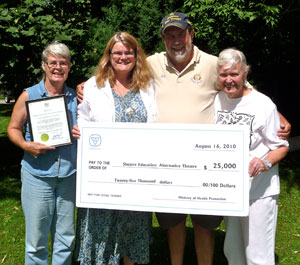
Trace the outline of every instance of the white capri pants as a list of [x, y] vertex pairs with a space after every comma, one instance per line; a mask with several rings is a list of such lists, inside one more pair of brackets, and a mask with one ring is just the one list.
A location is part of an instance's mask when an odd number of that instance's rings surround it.
[[264, 198], [251, 201], [250, 202], [249, 216], [245, 217], [224, 217], [224, 220], [226, 228], [226, 233], [224, 245], [224, 252], [229, 265], [275, 265], [275, 239], [278, 208], [278, 195], [275, 195]]

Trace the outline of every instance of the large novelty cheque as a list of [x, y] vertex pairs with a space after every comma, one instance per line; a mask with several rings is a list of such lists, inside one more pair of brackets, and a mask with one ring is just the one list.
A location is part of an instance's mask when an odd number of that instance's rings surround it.
[[249, 203], [249, 177], [248, 173], [249, 153], [249, 133], [243, 125], [235, 126], [187, 124], [152, 124], [130, 123], [111, 123], [107, 124], [90, 122], [80, 125], [81, 136], [78, 145], [76, 206], [80, 207], [130, 210], [139, 211], [183, 213], [217, 215], [244, 216], [248, 215]]

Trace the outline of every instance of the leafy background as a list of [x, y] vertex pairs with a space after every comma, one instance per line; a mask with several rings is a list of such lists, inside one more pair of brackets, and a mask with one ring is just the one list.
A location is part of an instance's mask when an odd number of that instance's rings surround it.
[[190, 18], [195, 29], [195, 44], [205, 51], [217, 55], [223, 48], [234, 47], [243, 50], [252, 69], [250, 76], [251, 82], [274, 100], [280, 110], [293, 125], [292, 134], [299, 135], [300, 127], [296, 113], [299, 91], [298, 73], [300, 56], [298, 26], [300, 22], [300, 0], [184, 0], [122, 0], [1, 0], [0, 5], [0, 91], [12, 90], [19, 94], [23, 88], [33, 85], [41, 78], [40, 55], [46, 44], [56, 39], [65, 42], [71, 49], [73, 56], [72, 60], [73, 64], [71, 73], [68, 83], [72, 87], [91, 76], [109, 38], [117, 31], [127, 31], [134, 35], [140, 42], [148, 55], [164, 49], [160, 39], [160, 21], [164, 16], [172, 11], [178, 11], [185, 12]]

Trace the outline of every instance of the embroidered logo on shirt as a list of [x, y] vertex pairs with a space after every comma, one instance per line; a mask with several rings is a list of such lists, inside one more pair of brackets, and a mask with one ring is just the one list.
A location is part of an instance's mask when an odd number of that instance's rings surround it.
[[196, 83], [200, 83], [203, 82], [202, 76], [199, 74], [195, 74], [192, 78], [192, 82]]

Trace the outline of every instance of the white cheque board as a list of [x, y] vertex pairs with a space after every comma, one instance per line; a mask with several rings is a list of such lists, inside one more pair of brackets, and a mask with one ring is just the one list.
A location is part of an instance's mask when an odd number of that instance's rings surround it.
[[80, 128], [81, 136], [78, 144], [76, 205], [79, 207], [132, 210], [136, 211], [165, 212], [231, 216], [248, 216], [249, 204], [249, 177], [248, 173], [249, 155], [249, 133], [243, 125], [235, 126], [188, 124], [164, 124], [156, 123], [152, 124], [130, 123], [99, 123], [92, 122], [82, 124]]

